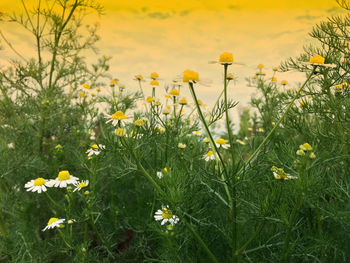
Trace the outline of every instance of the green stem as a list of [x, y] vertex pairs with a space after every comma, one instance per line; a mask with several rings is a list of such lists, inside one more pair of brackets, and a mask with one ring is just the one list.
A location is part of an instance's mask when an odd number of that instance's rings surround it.
[[[232, 201], [231, 205], [232, 227], [232, 262], [236, 262], [239, 260], [238, 259], [235, 253], [237, 248], [237, 206], [236, 193], [235, 178], [233, 175], [232, 180]], [[228, 66], [226, 63], [224, 66], [224, 98], [225, 108], [226, 126], [229, 140], [231, 156], [232, 168], [233, 170], [234, 161], [234, 157], [233, 138], [232, 131], [230, 126], [230, 122], [228, 108], [227, 87], [227, 70]]]
[[197, 109], [198, 114], [205, 128], [208, 138], [209, 136], [211, 146], [215, 151], [216, 152], [215, 157], [217, 160], [219, 164], [220, 162], [222, 166], [225, 173], [221, 175], [221, 179], [224, 183], [224, 187], [228, 198], [229, 204], [232, 205], [232, 200], [227, 184], [226, 177], [228, 177], [228, 173], [222, 157], [217, 147], [206, 122], [201, 110], [193, 87], [193, 83], [189, 82], [190, 91], [191, 93]]
[[212, 262], [218, 263], [218, 261], [215, 256], [206, 245], [199, 235], [198, 234], [187, 221], [183, 218], [182, 217], [182, 222], [183, 220], [186, 226], [194, 236], [197, 240], [198, 242], [204, 250], [205, 250]]

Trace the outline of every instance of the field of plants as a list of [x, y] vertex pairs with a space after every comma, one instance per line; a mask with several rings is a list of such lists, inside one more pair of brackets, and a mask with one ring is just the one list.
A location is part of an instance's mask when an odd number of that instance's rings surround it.
[[[0, 14], [1, 23], [16, 23], [32, 34], [36, 55], [30, 59], [11, 58], [8, 66], [1, 66], [0, 74], [0, 262], [272, 262], [350, 262], [350, 53], [350, 15], [331, 17], [315, 26], [310, 34], [315, 41], [314, 45], [306, 47], [300, 56], [281, 63], [279, 67], [269, 71], [260, 63], [246, 84], [255, 86], [259, 95], [251, 99], [251, 108], [240, 112], [240, 123], [235, 124], [229, 119], [237, 102], [227, 96], [234, 83], [234, 52], [218, 51], [217, 61], [211, 61], [219, 79], [223, 75], [223, 83], [215, 104], [209, 107], [199, 99], [203, 82], [201, 74], [188, 69], [186, 64], [180, 79], [161, 86], [156, 71], [144, 77], [135, 72], [133, 92], [110, 74], [109, 57], [103, 56], [90, 66], [82, 52], [96, 49], [98, 25], [88, 26], [88, 34], [82, 34], [82, 19], [92, 10], [102, 13], [102, 7], [92, 0], [51, 0], [52, 8], [41, 6], [31, 9], [23, 4], [24, 12], [16, 15]], [[305, 82], [295, 85], [277, 79], [275, 74], [291, 70], [305, 73]], [[2, 34], [2, 46], [14, 48]], [[191, 97], [183, 97], [183, 90], [190, 91]], [[338, 2], [345, 9], [350, 9], [345, 1]]]

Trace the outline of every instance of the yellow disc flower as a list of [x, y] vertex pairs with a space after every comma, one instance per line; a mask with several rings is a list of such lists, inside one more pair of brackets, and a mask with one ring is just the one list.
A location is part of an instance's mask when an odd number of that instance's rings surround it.
[[117, 130], [116, 128], [114, 132], [116, 136], [120, 137], [124, 137], [126, 135], [126, 131], [122, 128], [118, 128]]
[[159, 86], [159, 82], [156, 80], [154, 79], [149, 83], [153, 86]]
[[262, 64], [258, 64], [257, 68], [262, 69], [264, 68], [264, 65]]
[[288, 83], [288, 81], [286, 80], [282, 80], [281, 83], [283, 86], [287, 85]]
[[314, 55], [316, 56], [311, 57], [309, 61], [311, 64], [324, 64], [325, 60], [325, 58], [319, 55]]
[[231, 73], [227, 74], [227, 78], [226, 76], [227, 80], [233, 80], [234, 79], [234, 75]]
[[277, 82], [277, 78], [276, 77], [272, 77], [272, 81], [271, 79], [272, 82]]
[[310, 144], [309, 143], [305, 143], [301, 145], [300, 144], [299, 148], [304, 151], [312, 151], [312, 148]]
[[142, 127], [144, 125], [144, 121], [140, 119], [138, 120], [137, 120], [134, 122], [135, 126], [140, 127]]
[[47, 226], [41, 231], [44, 231], [48, 229], [51, 229], [57, 227], [61, 227], [62, 225], [63, 222], [64, 224], [65, 219], [54, 218], [50, 218], [47, 224]]
[[154, 100], [154, 98], [150, 96], [149, 95], [146, 99], [146, 102], [149, 103], [153, 102]]
[[86, 83], [85, 82], [82, 86], [86, 89], [91, 89], [90, 85]]
[[229, 52], [225, 52], [221, 54], [219, 58], [219, 62], [222, 64], [232, 64], [233, 62], [233, 54]]
[[144, 79], [142, 75], [136, 75], [135, 78], [136, 80], [140, 80], [139, 81]]
[[115, 126], [121, 121], [127, 118], [127, 117], [122, 111], [119, 111], [115, 112], [115, 113], [111, 115], [108, 115], [105, 117], [109, 119], [106, 123], [112, 122], [112, 125]]
[[176, 89], [172, 89], [169, 93], [171, 95], [175, 96], [179, 96], [180, 92]]
[[187, 101], [186, 98], [182, 98], [178, 103], [181, 105], [187, 105]]
[[189, 70], [185, 70], [183, 73], [183, 82], [198, 82], [199, 80], [199, 74], [196, 72]]
[[159, 77], [158, 73], [154, 72], [152, 73], [151, 73], [150, 77], [154, 80], [158, 79]]
[[228, 143], [227, 145], [227, 140], [223, 139], [224, 138], [220, 138], [215, 141], [217, 147], [221, 147], [225, 149], [228, 149], [230, 145]]

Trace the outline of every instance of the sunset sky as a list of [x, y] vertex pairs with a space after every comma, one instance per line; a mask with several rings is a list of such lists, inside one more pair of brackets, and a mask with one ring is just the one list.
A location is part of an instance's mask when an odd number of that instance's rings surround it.
[[[243, 0], [232, 1], [220, 0], [183, 0], [173, 1], [147, 0], [119, 1], [105, 0], [100, 2], [105, 6], [105, 15], [99, 18], [93, 15], [87, 22], [92, 23], [99, 21], [101, 26], [99, 32], [101, 39], [98, 45], [100, 50], [99, 56], [104, 55], [112, 56], [111, 65], [111, 74], [118, 78], [130, 88], [136, 90], [136, 86], [132, 79], [137, 73], [148, 77], [150, 72], [157, 71], [163, 80], [161, 86], [167, 83], [187, 69], [191, 69], [199, 72], [200, 77], [212, 81], [211, 86], [198, 87], [198, 96], [210, 105], [215, 101], [222, 88], [222, 68], [218, 65], [208, 64], [208, 61], [218, 59], [219, 54], [226, 51], [233, 53], [235, 61], [244, 63], [244, 66], [235, 66], [228, 70], [236, 75], [238, 79], [236, 85], [230, 88], [229, 94], [242, 105], [246, 105], [254, 91], [254, 87], [247, 87], [245, 78], [253, 75], [256, 71], [256, 66], [260, 63], [264, 64], [267, 75], [271, 73], [272, 67], [277, 66], [286, 58], [300, 54], [303, 46], [314, 42], [308, 35], [314, 25], [330, 16], [345, 13], [338, 6], [335, 0], [253, 0], [249, 1]], [[23, 31], [16, 28], [9, 28], [2, 25], [1, 29], [12, 42], [17, 49], [25, 54], [31, 54], [33, 43], [23, 36]], [[21, 8], [21, 0], [0, 0], [0, 10], [10, 12]], [[287, 79], [291, 86], [304, 79], [300, 74], [290, 73], [278, 73], [278, 80]], [[14, 55], [3, 43], [5, 49], [0, 52], [0, 64]], [[36, 1], [25, 1], [31, 7]], [[183, 96], [189, 96], [185, 90]], [[90, 57], [92, 62], [96, 57]]]

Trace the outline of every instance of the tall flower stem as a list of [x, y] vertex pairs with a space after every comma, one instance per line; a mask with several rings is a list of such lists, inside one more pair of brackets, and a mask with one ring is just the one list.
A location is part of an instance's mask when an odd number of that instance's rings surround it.
[[[237, 258], [235, 253], [237, 248], [237, 208], [235, 176], [233, 176], [232, 179], [232, 200], [231, 206], [232, 228], [232, 262], [237, 262]], [[227, 72], [228, 64], [224, 64], [224, 95], [225, 111], [226, 127], [228, 135], [230, 147], [231, 159], [231, 170], [233, 170], [234, 161], [234, 157], [233, 138], [232, 131], [230, 125], [230, 121], [228, 109], [227, 83]]]
[[209, 129], [199, 105], [198, 102], [193, 86], [193, 82], [189, 82], [189, 85], [190, 91], [196, 106], [198, 114], [209, 138], [211, 146], [215, 151], [216, 152], [215, 157], [219, 163], [221, 162], [223, 169], [224, 173], [221, 175], [221, 179], [224, 183], [224, 187], [226, 192], [229, 203], [232, 209], [232, 199], [227, 184], [226, 177], [228, 177], [228, 173], [225, 164], [221, 155], [217, 147]]

